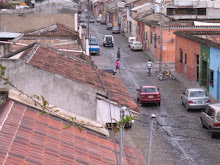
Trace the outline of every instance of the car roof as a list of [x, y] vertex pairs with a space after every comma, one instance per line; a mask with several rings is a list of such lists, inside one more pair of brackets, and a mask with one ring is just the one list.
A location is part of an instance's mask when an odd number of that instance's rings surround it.
[[214, 104], [213, 104], [208, 105], [216, 111], [216, 112], [220, 112], [220, 103], [216, 103]]
[[142, 86], [142, 88], [158, 88], [155, 86]]
[[105, 37], [114, 37], [111, 35], [105, 35]]
[[189, 88], [186, 90], [191, 91], [206, 91], [204, 89], [200, 88]]
[[133, 43], [142, 43], [139, 41], [133, 41]]

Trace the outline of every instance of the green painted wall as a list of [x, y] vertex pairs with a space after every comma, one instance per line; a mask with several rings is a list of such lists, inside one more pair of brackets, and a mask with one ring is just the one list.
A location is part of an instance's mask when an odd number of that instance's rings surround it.
[[201, 58], [200, 63], [200, 86], [203, 86], [207, 88], [207, 91], [209, 91], [209, 82], [208, 84], [209, 76], [209, 68], [210, 62], [209, 64], [210, 60], [210, 47], [205, 45], [201, 44], [200, 49], [201, 54], [200, 55]]

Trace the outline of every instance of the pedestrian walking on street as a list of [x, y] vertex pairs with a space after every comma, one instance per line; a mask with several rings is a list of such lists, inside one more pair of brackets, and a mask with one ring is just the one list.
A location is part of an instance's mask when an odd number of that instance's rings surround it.
[[152, 72], [152, 63], [150, 59], [147, 63], [147, 72], [149, 75], [149, 77]]
[[118, 70], [120, 74], [120, 63], [118, 59], [116, 62], [116, 69], [115, 74], [116, 74]]
[[117, 55], [117, 59], [120, 60], [120, 48], [118, 46]]

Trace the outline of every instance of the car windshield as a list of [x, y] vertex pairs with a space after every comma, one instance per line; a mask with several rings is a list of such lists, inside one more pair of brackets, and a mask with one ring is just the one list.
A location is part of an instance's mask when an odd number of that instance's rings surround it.
[[218, 112], [216, 118], [217, 121], [220, 121], [220, 112]]
[[206, 97], [206, 93], [203, 91], [191, 91], [190, 93], [190, 97]]
[[114, 27], [113, 26], [113, 30], [118, 30], [120, 28]]
[[134, 45], [141, 45], [141, 43], [134, 43]]
[[158, 92], [156, 88], [143, 88], [142, 91], [142, 93], [147, 93]]

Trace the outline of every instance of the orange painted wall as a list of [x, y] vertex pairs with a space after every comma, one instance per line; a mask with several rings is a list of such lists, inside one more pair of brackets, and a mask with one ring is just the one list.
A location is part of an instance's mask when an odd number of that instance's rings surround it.
[[[196, 76], [197, 62], [196, 55], [199, 55], [200, 57], [200, 43], [178, 36], [176, 36], [176, 40], [175, 42], [176, 46], [175, 55], [175, 67], [176, 71], [183, 75], [185, 75], [184, 69], [185, 63], [185, 54], [187, 54], [187, 70], [186, 74], [187, 78], [188, 78], [192, 81], [196, 81]], [[182, 49], [183, 54], [182, 58], [183, 56], [182, 65], [180, 62], [180, 49]]]
[[[179, 31], [210, 31], [208, 30], [215, 31], [219, 31], [219, 29], [163, 29], [163, 46], [162, 57], [162, 61], [167, 62], [175, 62], [175, 49], [176, 35], [174, 34], [173, 33], [178, 30]], [[160, 58], [160, 46], [158, 40], [158, 36], [160, 36], [160, 28], [158, 27], [151, 28], [151, 32], [155, 32], [157, 35], [157, 40], [156, 45], [157, 43], [157, 48], [155, 50], [155, 55], [159, 60]], [[153, 43], [152, 45], [149, 39], [149, 49], [153, 54]], [[150, 33], [149, 36], [151, 35]], [[172, 41], [174, 42], [171, 42]]]

